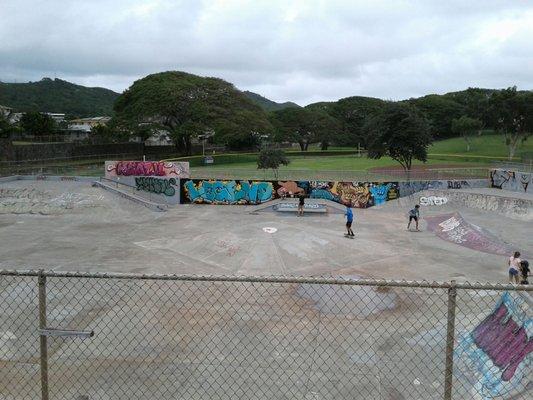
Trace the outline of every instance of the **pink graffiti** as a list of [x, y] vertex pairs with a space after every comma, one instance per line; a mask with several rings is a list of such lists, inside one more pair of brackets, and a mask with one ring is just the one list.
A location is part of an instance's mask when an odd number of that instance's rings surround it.
[[509, 316], [507, 307], [502, 303], [497, 309], [475, 328], [472, 334], [475, 343], [479, 347], [486, 353], [498, 368], [503, 369], [502, 376], [502, 381], [509, 381], [514, 375], [520, 363], [524, 360], [527, 355], [533, 351], [533, 339], [527, 337], [527, 333], [524, 326], [519, 327], [517, 323]]
[[165, 176], [165, 166], [163, 162], [140, 161], [120, 161], [116, 163], [116, 174], [124, 176]]

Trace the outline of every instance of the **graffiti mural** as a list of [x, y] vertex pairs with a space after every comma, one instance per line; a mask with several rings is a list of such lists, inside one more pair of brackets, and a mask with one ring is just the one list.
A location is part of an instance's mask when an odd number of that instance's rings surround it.
[[153, 176], [164, 177], [185, 178], [189, 177], [189, 162], [169, 162], [147, 161], [106, 161], [105, 166], [105, 172], [106, 178], [137, 176]]
[[425, 197], [426, 196], [420, 197], [419, 202], [420, 206], [436, 206], [445, 205], [448, 201], [449, 200], [445, 197], [429, 196]]
[[529, 184], [531, 183], [533, 174], [531, 173], [519, 172], [499, 169], [495, 169], [490, 172], [491, 187], [505, 190], [521, 192], [528, 193], [533, 193], [533, 186]]
[[275, 182], [267, 181], [254, 182], [242, 181], [194, 180], [189, 180], [182, 183], [182, 196], [183, 202], [218, 204], [257, 204], [277, 198], [295, 197], [302, 193], [311, 198], [328, 200], [358, 208], [364, 208], [385, 203], [385, 202], [399, 197], [398, 183], [375, 183], [312, 181], [279, 181]]
[[156, 194], [162, 194], [171, 197], [175, 195], [176, 191], [175, 187], [177, 183], [175, 178], [165, 179], [161, 179], [153, 177], [136, 177], [135, 180], [136, 189]]
[[436, 189], [459, 189], [482, 188], [489, 188], [489, 183], [487, 179], [472, 179], [468, 180], [443, 180], [421, 181], [399, 182], [399, 195], [402, 197], [409, 196], [420, 191]]
[[188, 180], [183, 183], [183, 190], [182, 197], [185, 202], [215, 204], [259, 204], [272, 199], [274, 195], [273, 185], [271, 182], [239, 181], [201, 180]]
[[533, 345], [533, 322], [530, 307], [523, 297], [505, 292], [493, 311], [470, 332], [463, 333], [459, 337], [459, 342], [455, 352], [457, 365], [461, 378], [466, 379], [471, 383], [478, 394], [484, 399], [491, 399], [506, 395], [511, 395], [525, 389], [528, 383], [531, 372]]

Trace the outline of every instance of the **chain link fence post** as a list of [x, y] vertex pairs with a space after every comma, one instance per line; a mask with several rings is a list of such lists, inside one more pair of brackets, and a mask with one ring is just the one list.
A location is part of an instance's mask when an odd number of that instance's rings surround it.
[[[47, 342], [47, 336], [40, 332], [40, 359], [41, 381], [41, 400], [49, 400], [48, 385], [48, 365]], [[40, 331], [46, 329], [47, 322], [46, 301], [46, 277], [43, 270], [40, 270], [38, 277], [38, 289], [39, 311], [39, 327]]]
[[447, 329], [446, 340], [446, 356], [445, 371], [444, 394], [444, 400], [452, 400], [453, 376], [453, 357], [454, 351], [455, 329], [456, 296], [457, 295], [456, 282], [451, 280], [451, 285], [448, 289]]

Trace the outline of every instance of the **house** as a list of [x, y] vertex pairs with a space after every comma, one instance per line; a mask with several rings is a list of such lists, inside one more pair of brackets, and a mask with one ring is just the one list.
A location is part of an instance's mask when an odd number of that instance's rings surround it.
[[105, 125], [110, 121], [111, 117], [102, 116], [104, 117], [97, 117], [83, 118], [75, 119], [68, 121], [68, 129], [69, 137], [70, 141], [77, 141], [87, 139], [90, 135], [92, 128], [99, 125]]
[[24, 113], [19, 113], [15, 112], [12, 108], [0, 105], [0, 116], [4, 117], [11, 124], [15, 124], [19, 122], [23, 114]]
[[55, 113], [45, 112], [41, 114], [47, 115], [53, 119], [58, 125], [65, 121], [65, 119], [66, 115], [63, 113]]

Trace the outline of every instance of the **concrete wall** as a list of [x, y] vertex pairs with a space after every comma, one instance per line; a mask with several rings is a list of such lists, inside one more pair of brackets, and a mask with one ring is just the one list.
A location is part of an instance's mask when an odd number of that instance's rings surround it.
[[309, 198], [323, 199], [358, 208], [365, 208], [382, 204], [387, 201], [411, 195], [422, 190], [433, 189], [444, 189], [485, 188], [489, 187], [488, 179], [427, 181], [401, 182], [338, 182], [310, 181], [248, 181], [183, 179], [181, 185], [181, 195], [182, 203], [214, 204], [258, 204], [286, 196], [296, 196], [303, 192]]
[[303, 193], [310, 198], [328, 200], [358, 208], [365, 208], [398, 198], [399, 194], [397, 181], [384, 183], [378, 182], [371, 183], [367, 182], [336, 182], [302, 181], [235, 181], [184, 179], [181, 184], [182, 193], [181, 195], [182, 203], [213, 204], [232, 204], [236, 205], [257, 204], [280, 198], [297, 196]]
[[399, 182], [400, 196], [405, 197], [424, 190], [437, 189], [461, 189], [484, 188], [489, 188], [490, 186], [488, 179], [470, 179], [466, 180], [436, 180], [403, 182]]
[[533, 173], [528, 173], [524, 172], [500, 169], [495, 169], [490, 171], [490, 184], [492, 188], [524, 193], [533, 193]]

